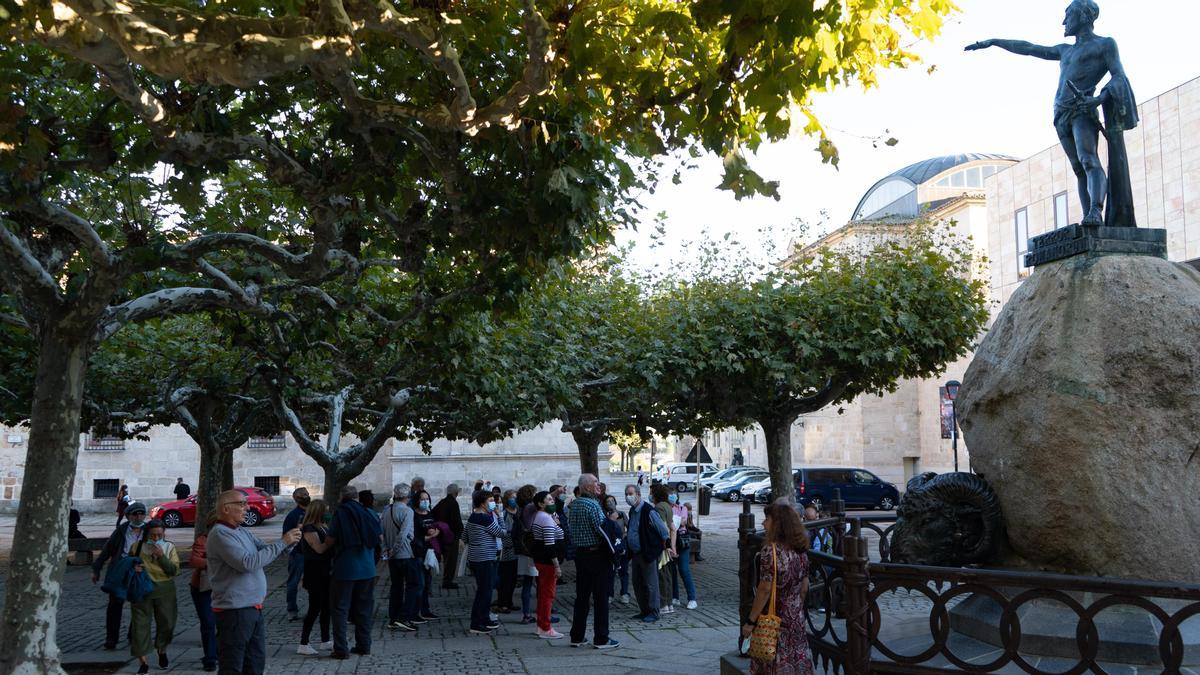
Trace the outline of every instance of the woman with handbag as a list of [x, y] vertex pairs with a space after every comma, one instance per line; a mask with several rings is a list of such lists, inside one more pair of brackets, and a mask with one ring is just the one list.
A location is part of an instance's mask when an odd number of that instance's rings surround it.
[[[157, 651], [159, 668], [167, 668], [169, 664], [166, 649], [172, 640], [177, 619], [176, 589], [174, 579], [179, 570], [180, 561], [176, 547], [164, 538], [165, 529], [162, 521], [152, 520], [147, 522], [142, 539], [130, 550], [130, 555], [141, 559], [141, 566], [153, 581], [154, 588], [152, 592], [132, 604], [131, 618], [129, 630], [131, 653], [140, 663], [138, 673], [149, 673], [149, 666], [147, 657], [153, 647]], [[153, 642], [151, 638], [151, 621], [155, 624]]]
[[747, 623], [742, 626], [742, 636], [750, 639], [751, 673], [755, 675], [809, 675], [814, 672], [806, 634], [806, 620], [804, 602], [808, 584], [808, 536], [797, 512], [786, 502], [777, 502], [765, 507], [763, 521], [767, 538], [759, 555], [759, 580]]

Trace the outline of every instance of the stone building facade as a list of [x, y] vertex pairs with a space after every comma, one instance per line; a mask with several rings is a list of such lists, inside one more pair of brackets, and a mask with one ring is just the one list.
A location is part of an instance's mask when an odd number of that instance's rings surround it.
[[[579, 458], [571, 435], [559, 431], [559, 424], [550, 424], [486, 446], [437, 440], [430, 455], [424, 455], [417, 444], [389, 441], [353, 484], [390, 497], [392, 484], [423, 475], [434, 498], [440, 498], [451, 481], [468, 488], [477, 480], [490, 480], [496, 485], [517, 487], [527, 482], [546, 488], [552, 483], [573, 484], [579, 473]], [[112, 441], [83, 435], [72, 496], [75, 507], [84, 512], [105, 512], [115, 510], [114, 497], [120, 485], [128, 485], [133, 498], [150, 505], [174, 499], [172, 490], [177, 477], [182, 477], [194, 490], [198, 484], [199, 448], [178, 425], [152, 428], [145, 440]], [[324, 475], [320, 466], [301, 451], [290, 435], [256, 439], [234, 453], [234, 484], [241, 486], [259, 486], [280, 497], [280, 507], [289, 503], [290, 492], [303, 485], [316, 495], [322, 494]], [[14, 512], [20, 499], [29, 429], [0, 427], [0, 512]], [[601, 447], [601, 474], [607, 477], [607, 448]], [[356, 440], [348, 437], [343, 443], [352, 444]]]
[[[1139, 105], [1140, 126], [1124, 133], [1138, 227], [1167, 229], [1169, 260], [1183, 262], [1200, 261], [1200, 77]], [[1054, 145], [992, 176], [986, 184], [989, 205], [988, 234], [992, 294], [1002, 304], [1031, 271], [1024, 267], [1023, 258], [1029, 238], [1081, 220], [1082, 214], [1076, 178], [1060, 146]], [[1102, 160], [1106, 161], [1102, 139]]]

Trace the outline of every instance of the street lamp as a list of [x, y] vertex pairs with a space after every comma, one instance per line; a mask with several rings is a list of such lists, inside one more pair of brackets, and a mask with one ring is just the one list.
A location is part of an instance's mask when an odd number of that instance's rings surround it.
[[954, 461], [954, 471], [959, 472], [959, 465], [957, 448], [958, 442], [958, 431], [956, 415], [954, 404], [958, 391], [961, 386], [961, 382], [955, 380], [951, 380], [945, 383], [946, 396], [951, 401], [951, 429], [952, 449]]

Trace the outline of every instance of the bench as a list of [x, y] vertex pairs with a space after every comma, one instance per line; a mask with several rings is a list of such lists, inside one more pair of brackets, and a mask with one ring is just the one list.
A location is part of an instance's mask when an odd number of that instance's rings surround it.
[[99, 538], [80, 538], [68, 539], [68, 552], [72, 554], [68, 559], [68, 564], [73, 565], [91, 565], [94, 559], [94, 552], [101, 550], [109, 537], [101, 537]]

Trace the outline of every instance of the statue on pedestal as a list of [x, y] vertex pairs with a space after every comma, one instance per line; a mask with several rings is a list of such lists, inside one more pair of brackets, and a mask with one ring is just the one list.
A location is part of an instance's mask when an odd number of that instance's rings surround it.
[[[1073, 0], [1067, 9], [1064, 21], [1065, 35], [1075, 37], [1075, 43], [1052, 46], [1042, 46], [1018, 40], [990, 39], [969, 45], [965, 50], [972, 51], [995, 46], [1017, 54], [1059, 61], [1061, 73], [1054, 106], [1054, 125], [1065, 152], [1077, 177], [1084, 216], [1082, 225], [1118, 227], [1136, 227], [1127, 156], [1122, 132], [1136, 127], [1138, 122], [1136, 101], [1120, 60], [1115, 40], [1094, 34], [1094, 24], [1100, 13], [1095, 0]], [[1108, 144], [1109, 169], [1107, 179], [1099, 158], [1098, 137], [1103, 130]], [[1096, 97], [1095, 89], [1107, 73], [1111, 80]], [[1104, 109], [1104, 123], [1102, 127], [1097, 110], [1098, 106]]]

